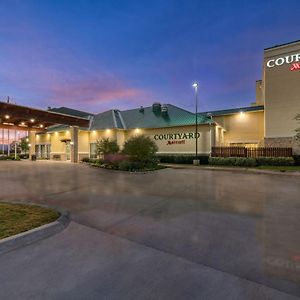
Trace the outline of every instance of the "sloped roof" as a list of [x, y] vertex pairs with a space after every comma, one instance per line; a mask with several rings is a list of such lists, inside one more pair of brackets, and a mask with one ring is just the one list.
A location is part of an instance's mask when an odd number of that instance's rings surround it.
[[264, 110], [264, 106], [262, 105], [258, 106], [254, 106], [237, 108], [221, 110], [212, 111], [202, 112], [201, 111], [200, 115], [212, 116], [212, 117], [216, 116], [233, 114], [241, 112], [249, 112], [258, 111], [262, 111]]
[[58, 108], [52, 108], [48, 110], [54, 112], [55, 112], [68, 115], [79, 117], [86, 118], [90, 116], [94, 116], [92, 115], [94, 114], [86, 112], [73, 109], [65, 107], [60, 107]]
[[[147, 107], [122, 111], [118, 110], [109, 110], [95, 115], [63, 107], [51, 110], [57, 112], [84, 117], [91, 118], [90, 128], [82, 128], [82, 130], [101, 130], [118, 128], [119, 129], [151, 128], [158, 128], [178, 126], [195, 125], [195, 114], [186, 110], [170, 104], [167, 104], [167, 113], [164, 114], [161, 110], [154, 112], [152, 107]], [[198, 124], [208, 124], [214, 122], [211, 118], [205, 115], [198, 115]], [[59, 131], [63, 131], [68, 129], [68, 126], [56, 125], [48, 128], [48, 132]]]
[[98, 114], [94, 116], [91, 123], [90, 130], [100, 130], [107, 129], [120, 128], [124, 128], [121, 126], [117, 126], [120, 125], [116, 123], [116, 121], [115, 110], [110, 110]]
[[[122, 116], [127, 129], [142, 128], [154, 128], [169, 127], [178, 126], [195, 125], [195, 114], [170, 104], [167, 104], [167, 114], [165, 115], [160, 111], [154, 113], [152, 107], [146, 107], [142, 109], [136, 109], [121, 111], [121, 116]], [[207, 124], [211, 122], [211, 119], [205, 116], [199, 116], [198, 120], [198, 124]]]

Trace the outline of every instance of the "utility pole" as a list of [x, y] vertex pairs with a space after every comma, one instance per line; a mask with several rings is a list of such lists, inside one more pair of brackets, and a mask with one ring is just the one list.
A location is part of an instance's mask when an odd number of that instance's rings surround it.
[[195, 91], [195, 142], [196, 140], [195, 149], [195, 158], [193, 162], [195, 165], [199, 165], [200, 162], [198, 158], [198, 82], [197, 84], [196, 82], [192, 85]]

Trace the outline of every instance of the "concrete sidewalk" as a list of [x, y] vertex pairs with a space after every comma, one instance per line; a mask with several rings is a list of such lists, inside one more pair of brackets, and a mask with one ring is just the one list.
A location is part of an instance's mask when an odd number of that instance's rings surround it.
[[247, 168], [241, 167], [227, 167], [219, 166], [201, 165], [197, 166], [190, 164], [170, 164], [162, 163], [161, 165], [171, 168], [178, 169], [185, 169], [204, 170], [219, 171], [232, 172], [251, 173], [271, 175], [277, 175], [296, 176], [300, 176], [300, 171], [276, 171], [264, 169]]

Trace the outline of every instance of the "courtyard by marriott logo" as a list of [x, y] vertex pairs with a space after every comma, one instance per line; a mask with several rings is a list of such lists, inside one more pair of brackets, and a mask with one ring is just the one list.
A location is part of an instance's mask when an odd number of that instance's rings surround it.
[[[174, 133], [162, 134], [158, 134], [154, 135], [154, 140], [158, 141], [161, 140], [161, 141], [165, 140], [167, 141], [167, 145], [181, 144], [185, 144], [187, 139], [195, 139], [196, 137], [196, 133], [192, 132], [188, 132], [190, 133]], [[197, 138], [200, 138], [200, 133], [197, 133]]]
[[298, 54], [295, 54], [283, 57], [280, 57], [276, 59], [272, 59], [268, 60], [266, 65], [267, 65], [268, 68], [272, 68], [284, 65], [285, 64], [291, 64], [290, 71], [300, 70], [300, 53], [296, 53]]
[[300, 70], [300, 63], [296, 63], [292, 64], [292, 65], [290, 69], [291, 71]]

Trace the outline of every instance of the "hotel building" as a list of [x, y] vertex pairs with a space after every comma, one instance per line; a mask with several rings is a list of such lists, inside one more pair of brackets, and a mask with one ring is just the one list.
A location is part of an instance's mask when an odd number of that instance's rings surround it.
[[[209, 155], [213, 146], [238, 146], [255, 147], [259, 146], [282, 147], [292, 147], [295, 154], [299, 154], [299, 146], [294, 137], [296, 128], [300, 126], [294, 118], [300, 111], [300, 41], [289, 43], [265, 49], [264, 54], [262, 80], [256, 81], [256, 101], [247, 107], [235, 108], [216, 111], [203, 112], [198, 114], [198, 153]], [[121, 111], [114, 109], [97, 114], [93, 114], [64, 107], [50, 109], [50, 112], [87, 119], [89, 125], [84, 127], [61, 125], [49, 126], [43, 133], [30, 132], [31, 153], [41, 157], [53, 159], [78, 161], [85, 157], [96, 157], [96, 142], [103, 138], [109, 138], [117, 141], [121, 148], [126, 140], [135, 135], [143, 134], [150, 137], [156, 142], [160, 154], [195, 154], [195, 114], [170, 104], [155, 103], [151, 106]]]

